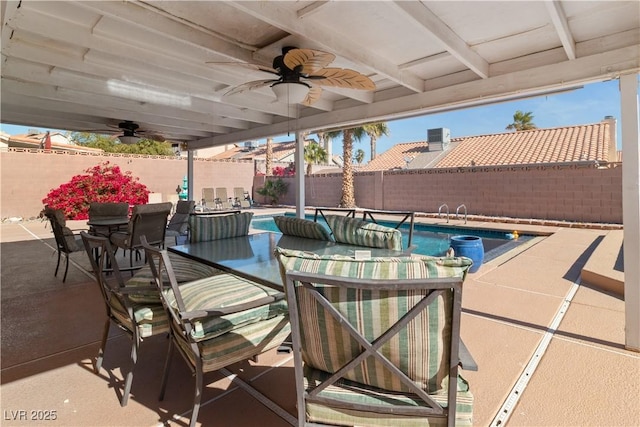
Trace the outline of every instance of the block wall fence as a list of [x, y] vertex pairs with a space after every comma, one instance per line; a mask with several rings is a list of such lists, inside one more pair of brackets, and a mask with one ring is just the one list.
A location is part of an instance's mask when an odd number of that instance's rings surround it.
[[[447, 204], [452, 215], [460, 204], [464, 204], [469, 215], [475, 215], [529, 219], [622, 224], [622, 166], [618, 164], [615, 168], [599, 169], [592, 165], [556, 165], [508, 166], [361, 172], [354, 175], [356, 205], [361, 208], [389, 210], [405, 210], [430, 213], [437, 213], [441, 204]], [[340, 201], [342, 176], [338, 174], [306, 176], [305, 194], [307, 206], [337, 207]], [[279, 201], [284, 204], [295, 204], [294, 178], [283, 178], [289, 185], [289, 192]], [[265, 177], [255, 177], [254, 188], [262, 187]]]
[[[25, 150], [12, 149], [0, 153], [1, 194], [0, 199], [0, 219], [19, 217], [26, 219], [36, 217], [43, 208], [42, 200], [50, 190], [56, 188], [87, 169], [107, 161], [120, 167], [123, 172], [129, 171], [149, 188], [149, 192], [162, 194], [163, 201], [167, 201], [169, 196], [176, 196], [176, 187], [182, 186], [183, 178], [187, 173], [187, 159], [161, 156], [72, 154], [63, 151]], [[228, 194], [232, 196], [234, 187], [243, 187], [248, 191], [252, 191], [254, 164], [250, 161], [214, 161], [197, 158], [194, 162], [194, 199], [200, 200], [203, 187], [226, 187]]]
[[[622, 166], [601, 170], [591, 165], [533, 165], [390, 171], [358, 172], [354, 176], [356, 204], [362, 208], [436, 213], [440, 204], [447, 203], [452, 214], [461, 203], [467, 207], [468, 214], [500, 217], [622, 224]], [[50, 190], [70, 180], [72, 176], [83, 173], [86, 169], [107, 161], [131, 172], [154, 193], [161, 193], [165, 201], [174, 194], [187, 172], [187, 159], [157, 156], [111, 155], [92, 155], [12, 149], [0, 154], [0, 218], [21, 217], [25, 219], [36, 217], [42, 209], [42, 200]], [[246, 161], [214, 161], [203, 159], [194, 159], [194, 195], [196, 200], [200, 199], [203, 187], [226, 187], [230, 195], [236, 186], [251, 192], [256, 202], [266, 202], [255, 190], [264, 186], [265, 176], [254, 176], [254, 163]], [[342, 175], [335, 174], [316, 174], [305, 177], [306, 206], [336, 207], [340, 202]], [[295, 205], [295, 178], [283, 178], [289, 185], [289, 191], [279, 202], [286, 205]]]

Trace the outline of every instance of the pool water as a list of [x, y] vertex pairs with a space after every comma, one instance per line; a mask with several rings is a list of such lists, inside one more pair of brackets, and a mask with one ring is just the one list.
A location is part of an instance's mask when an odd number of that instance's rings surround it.
[[[485, 251], [484, 262], [487, 262], [525, 242], [530, 240], [535, 236], [527, 235], [521, 235], [516, 239], [502, 231], [486, 230], [414, 224], [414, 229], [412, 245], [416, 246], [412, 253], [417, 254], [435, 256], [443, 256], [450, 247], [450, 237], [457, 235], [471, 235], [481, 237]], [[255, 216], [250, 224], [254, 229], [276, 232], [280, 232], [271, 216]], [[407, 248], [409, 225], [404, 223], [400, 228], [403, 235], [403, 247]], [[393, 227], [396, 224], [379, 221], [381, 225]], [[327, 225], [321, 218], [317, 221], [322, 224], [330, 231]], [[307, 219], [313, 219], [313, 215], [307, 215]]]

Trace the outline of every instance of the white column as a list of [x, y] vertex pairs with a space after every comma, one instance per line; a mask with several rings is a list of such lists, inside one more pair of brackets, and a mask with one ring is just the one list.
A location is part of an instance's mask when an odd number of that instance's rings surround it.
[[305, 218], [305, 182], [304, 148], [304, 141], [302, 137], [302, 134], [298, 129], [295, 134], [296, 138], [295, 164], [296, 172], [295, 178], [296, 186], [296, 216], [299, 218]]
[[195, 200], [194, 197], [194, 150], [188, 150], [187, 165], [187, 172], [188, 188], [187, 190], [188, 196], [187, 200]]
[[622, 179], [623, 193], [624, 258], [624, 288], [625, 310], [625, 347], [631, 350], [640, 351], [640, 264], [637, 260], [640, 260], [640, 160], [638, 88], [638, 74], [628, 74], [620, 77], [621, 109], [621, 129], [623, 156], [623, 175]]

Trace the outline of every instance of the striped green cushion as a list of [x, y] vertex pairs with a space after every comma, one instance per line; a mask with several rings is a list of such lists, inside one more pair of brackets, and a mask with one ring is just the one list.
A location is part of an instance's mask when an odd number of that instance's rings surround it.
[[[443, 427], [447, 425], [446, 419], [439, 417], [394, 415], [362, 410], [336, 408], [307, 401], [307, 420], [311, 422], [324, 423], [334, 425], [363, 425], [383, 427], [391, 426], [412, 427], [434, 426]], [[418, 396], [408, 393], [398, 393], [371, 387], [365, 385], [342, 379], [319, 393], [319, 397], [330, 398], [344, 402], [373, 405], [378, 407], [382, 407], [401, 404], [413, 407], [426, 407], [425, 403]], [[456, 426], [472, 426], [473, 396], [469, 389], [468, 384], [463, 378], [459, 377], [456, 401]], [[328, 378], [329, 374], [305, 366], [304, 370], [305, 382], [305, 389], [309, 392], [322, 381]], [[443, 389], [429, 396], [444, 407], [448, 406], [447, 390]]]
[[192, 243], [215, 240], [247, 235], [253, 214], [252, 212], [243, 212], [239, 214], [222, 215], [209, 217], [192, 215], [189, 219], [190, 241]]
[[[138, 328], [139, 335], [143, 338], [169, 331], [168, 320], [167, 314], [164, 308], [159, 302], [155, 304], [133, 304], [132, 309]], [[133, 328], [132, 321], [124, 308], [117, 298], [111, 298], [110, 302], [113, 315], [127, 328], [131, 331]]]
[[308, 220], [300, 218], [284, 216], [275, 216], [274, 220], [278, 228], [283, 234], [320, 240], [330, 241], [332, 240], [329, 233], [325, 227], [318, 223]]
[[[246, 360], [256, 355], [281, 345], [290, 334], [290, 326], [287, 315], [280, 315], [270, 319], [246, 325], [235, 330], [231, 333], [224, 334], [209, 340], [196, 342], [202, 357], [204, 372], [210, 372], [240, 361]], [[189, 343], [184, 339], [176, 339], [177, 343], [181, 346], [193, 365], [195, 364], [194, 355]]]
[[[219, 307], [227, 307], [238, 304], [248, 303], [264, 297], [280, 293], [275, 290], [230, 274], [220, 274], [188, 283], [180, 286], [180, 293], [184, 302], [186, 311], [208, 310], [214, 310]], [[193, 338], [196, 342], [213, 338], [246, 325], [288, 313], [286, 301], [281, 300], [271, 304], [224, 316], [210, 317], [199, 320], [200, 325], [193, 332]], [[175, 297], [172, 291], [167, 291], [167, 300], [170, 305], [177, 309]]]
[[[447, 378], [449, 353], [445, 343], [451, 327], [443, 321], [448, 317], [452, 294], [443, 291], [422, 313], [388, 343], [380, 351], [430, 394], [439, 391], [443, 382]], [[402, 279], [419, 278], [464, 277], [472, 261], [466, 258], [405, 257], [401, 258], [374, 258], [359, 262], [348, 256], [321, 256], [310, 253], [275, 248], [283, 271], [296, 271], [365, 279]], [[304, 291], [298, 293], [298, 301], [303, 327], [303, 359], [310, 367], [333, 373], [359, 352], [359, 347], [342, 327]], [[353, 321], [355, 326], [367, 339], [372, 340], [394, 323], [414, 305], [426, 291], [360, 291], [356, 299], [354, 293], [327, 287], [321, 290], [343, 315]], [[382, 364], [370, 358], [347, 374], [346, 378], [363, 384], [403, 392], [405, 388]]]
[[[176, 279], [178, 283], [188, 282], [212, 276], [222, 272], [215, 268], [179, 255], [169, 251], [168, 254]], [[150, 266], [147, 264], [135, 273], [130, 279], [126, 281], [126, 287], [141, 287], [156, 286], [152, 275]], [[161, 303], [158, 291], [145, 291], [137, 294], [129, 294], [129, 298], [136, 303]], [[164, 280], [168, 282], [166, 275]]]
[[402, 250], [402, 236], [400, 231], [392, 228], [365, 221], [360, 219], [347, 217], [338, 215], [325, 215], [326, 220], [333, 233], [334, 238], [336, 242], [376, 248], [384, 248], [396, 250]]

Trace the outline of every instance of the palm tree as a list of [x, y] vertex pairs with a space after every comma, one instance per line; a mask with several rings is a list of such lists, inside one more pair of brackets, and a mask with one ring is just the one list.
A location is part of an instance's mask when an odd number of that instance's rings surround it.
[[357, 150], [356, 151], [354, 157], [355, 160], [359, 165], [362, 164], [363, 160], [364, 160], [365, 154], [364, 150], [360, 149], [359, 149]]
[[354, 189], [352, 160], [353, 156], [353, 141], [360, 141], [366, 134], [364, 127], [359, 127], [327, 132], [326, 137], [330, 139], [336, 138], [341, 135], [343, 139], [343, 169], [342, 192], [340, 207], [349, 208], [356, 208]]
[[513, 130], [520, 131], [533, 129], [537, 129], [537, 126], [532, 122], [533, 116], [532, 112], [528, 112], [524, 113], [518, 109], [513, 117], [513, 123], [509, 124], [506, 128], [506, 130]]
[[370, 139], [370, 148], [371, 146], [370, 160], [373, 160], [376, 156], [376, 142], [379, 137], [389, 135], [389, 130], [386, 122], [377, 122], [364, 125], [363, 127]]
[[266, 142], [265, 165], [265, 175], [267, 176], [271, 176], [272, 174], [273, 152], [273, 139], [271, 138], [267, 138]]
[[327, 152], [325, 150], [320, 144], [312, 141], [304, 147], [304, 159], [307, 165], [306, 175], [310, 175], [312, 171], [312, 165], [320, 163], [326, 163], [328, 158]]

